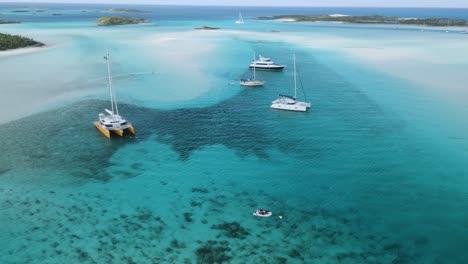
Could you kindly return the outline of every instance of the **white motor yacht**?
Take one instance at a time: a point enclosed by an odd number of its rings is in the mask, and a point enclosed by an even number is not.
[[[281,65],[274,62],[269,58],[263,57],[260,54],[258,60],[253,60],[249,67],[250,68],[255,68],[261,70],[281,70],[287,65]]]

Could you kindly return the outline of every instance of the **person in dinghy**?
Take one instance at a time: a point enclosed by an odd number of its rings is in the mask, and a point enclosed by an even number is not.
[[[258,209],[253,213],[254,216],[265,217],[270,217],[272,214],[273,213],[267,210],[263,210],[262,208]]]

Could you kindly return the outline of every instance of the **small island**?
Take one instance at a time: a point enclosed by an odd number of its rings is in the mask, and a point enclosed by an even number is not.
[[[41,47],[46,45],[29,38],[17,35],[13,35],[0,33],[0,51],[2,51],[21,48],[30,47]]]
[[[21,22],[14,21],[10,21],[0,20],[0,24],[16,24]]]
[[[197,30],[217,30],[221,28],[215,27],[204,26],[195,28],[193,29]]]
[[[337,15],[283,15],[279,16],[264,17],[266,16],[254,18],[257,20],[279,20],[289,22],[340,22],[344,23],[367,24],[394,24],[426,26],[437,26],[441,27],[452,26],[467,26],[468,21],[463,19],[434,18],[409,18],[391,17],[375,15],[373,16],[359,16]]]
[[[100,26],[109,26],[120,25],[137,24],[150,22],[148,20],[141,18],[122,17],[120,16],[112,16],[108,17],[102,17],[96,20],[97,25]]]
[[[149,13],[149,11],[135,9],[119,8],[109,8],[111,9],[107,9],[104,11],[112,12],[129,13]]]

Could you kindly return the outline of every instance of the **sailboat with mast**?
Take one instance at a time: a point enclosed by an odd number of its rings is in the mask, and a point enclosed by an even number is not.
[[[295,111],[299,111],[303,112],[307,111],[307,109],[311,107],[311,103],[307,102],[305,102],[297,101],[297,84],[296,69],[296,65],[295,54],[293,55],[294,67],[294,96],[286,95],[279,95],[278,99],[274,100],[272,103],[271,108],[282,110]]]
[[[243,86],[255,87],[262,86],[264,85],[265,81],[261,80],[257,80],[256,77],[256,68],[254,64],[253,69],[253,78],[243,79],[240,80],[240,85]],[[254,62],[255,60],[255,53],[254,51],[253,60]]]
[[[236,24],[244,24],[244,21],[241,13],[239,11],[239,16],[238,20],[235,21]]]
[[[108,77],[108,83],[110,95],[111,106],[111,110],[105,109],[106,114],[100,113],[98,116],[100,120],[94,122],[95,127],[105,136],[110,139],[110,131],[120,136],[124,136],[124,131],[127,131],[134,135],[135,131],[131,123],[119,114],[118,106],[115,93],[112,86],[112,81],[110,63],[110,56],[108,51],[104,57],[107,63]]]

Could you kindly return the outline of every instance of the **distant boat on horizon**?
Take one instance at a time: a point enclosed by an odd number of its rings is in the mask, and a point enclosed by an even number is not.
[[[244,22],[241,12],[239,12],[239,15],[238,20],[235,21],[236,24],[244,24]]]
[[[110,139],[110,133],[111,131],[120,136],[124,136],[124,130],[126,130],[135,136],[135,131],[131,123],[127,121],[124,117],[120,116],[117,103],[115,92],[113,91],[110,64],[110,56],[108,52],[104,58],[106,59],[108,72],[108,82],[110,94],[111,110],[105,109],[108,115],[102,113],[98,114],[99,120],[94,122],[95,127],[105,136]]]

